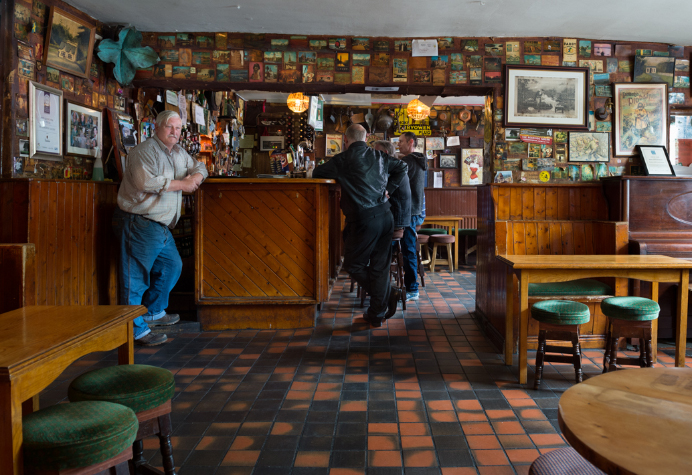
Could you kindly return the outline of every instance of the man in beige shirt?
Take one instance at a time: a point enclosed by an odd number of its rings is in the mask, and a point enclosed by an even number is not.
[[[181,214],[182,192],[194,192],[208,175],[204,164],[192,159],[178,143],[182,126],[180,115],[171,111],[164,111],[157,116],[155,135],[130,151],[117,198],[118,208],[114,213],[113,224],[120,250],[119,281],[119,304],[147,306],[148,313],[134,320],[134,337],[137,344],[154,347],[167,341],[166,335],[150,333],[149,325],[172,325],[179,321],[179,315],[166,314],[169,294],[179,278],[182,270],[182,262],[170,230],[174,228]]]

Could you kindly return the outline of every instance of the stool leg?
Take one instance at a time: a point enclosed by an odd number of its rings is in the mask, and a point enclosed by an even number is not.
[[[574,360],[575,375],[575,379],[576,383],[582,382],[583,374],[582,375],[580,344],[578,327],[577,330],[572,336],[572,341]]]
[[[611,343],[610,360],[608,368],[608,372],[616,370],[617,358],[617,354],[619,339],[619,332],[614,328],[611,334]],[[604,369],[605,372],[605,366]]]
[[[448,262],[449,271],[451,274],[454,270],[454,265],[452,249],[452,244],[447,244],[447,248]]]
[[[402,310],[406,310],[406,292],[404,276],[403,257],[402,247],[400,242],[397,242],[397,251],[398,249],[397,258],[397,264],[398,286],[401,290]]]
[[[135,473],[137,473],[138,469],[141,465],[146,464],[146,460],[143,456],[143,440],[139,439],[134,442],[132,447],[133,453],[132,463],[134,464],[135,468]]]
[[[606,327],[605,346],[604,350],[603,367],[602,373],[606,373],[610,360],[611,352],[610,354],[610,349],[611,341],[610,343],[611,335],[611,331],[610,322],[607,320]]]
[[[545,349],[546,343],[546,330],[539,330],[538,347],[536,357],[536,368],[534,384],[534,390],[539,389],[541,382],[544,364]]]
[[[366,293],[364,289],[359,285],[358,290],[360,298],[360,308],[364,308],[365,301],[366,297]]]
[[[352,292],[354,291],[355,281],[352,277],[351,279],[350,286],[350,291],[348,292]]]
[[[130,475],[130,472],[127,461],[125,461],[111,468],[113,469],[108,473],[112,473],[115,475]]]
[[[434,269],[436,264],[437,249],[438,245],[439,244],[435,243],[433,245],[433,249],[431,258],[430,267],[430,272],[433,273],[436,271]]]
[[[646,367],[653,367],[652,343],[652,329],[650,328],[645,331],[645,335],[646,355]]]
[[[424,267],[422,263],[422,259],[421,255],[422,251],[421,246],[420,244],[417,244],[417,270],[421,280],[421,286],[425,288],[425,272]]]
[[[158,438],[159,437],[162,460],[165,475],[176,475],[175,470],[175,466],[172,453],[172,447],[170,437],[172,429],[170,414],[166,414],[158,418],[159,430]]]
[[[642,329],[641,335],[639,339],[639,351],[640,349],[639,364],[641,368],[646,368],[646,342],[647,341],[646,334],[646,329]]]

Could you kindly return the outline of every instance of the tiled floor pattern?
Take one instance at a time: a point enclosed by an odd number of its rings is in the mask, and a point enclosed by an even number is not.
[[[573,368],[568,365],[546,365],[543,386],[538,392],[516,383],[516,367],[507,367],[472,319],[475,299],[475,274],[464,270],[451,274],[445,271],[427,276],[418,302],[410,302],[404,315],[401,310],[380,329],[371,329],[362,319],[362,311],[346,280],[339,280],[314,329],[206,332],[178,335],[164,346],[136,351],[136,362],[169,368],[175,375],[177,386],[173,403],[174,457],[180,474],[253,475],[486,475],[527,474],[530,463],[542,453],[565,445],[557,424],[557,403],[561,393],[573,384]],[[42,406],[64,400],[69,381],[88,369],[115,363],[114,352],[89,355],[71,366],[41,396]],[[600,373],[601,351],[584,351],[583,367],[586,377]],[[147,439],[145,454],[158,466],[157,439]],[[661,354],[660,362],[672,365],[672,357]]]

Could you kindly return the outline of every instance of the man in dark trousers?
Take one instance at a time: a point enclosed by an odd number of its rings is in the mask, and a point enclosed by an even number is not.
[[[363,317],[374,327],[381,327],[383,319],[391,317],[396,311],[397,303],[401,296],[399,290],[390,286],[389,268],[391,261],[391,243],[394,225],[388,197],[397,189],[407,172],[406,164],[386,154],[369,148],[365,143],[367,132],[362,126],[355,124],[347,128],[344,139],[344,152],[337,154],[328,162],[314,169],[312,178],[335,179],[341,186],[341,208],[346,218],[346,224],[343,235],[345,246],[343,267],[370,296],[370,306]]]
[[[425,196],[424,191],[427,166],[425,155],[414,151],[418,140],[415,133],[407,132],[400,136],[399,145],[400,153],[404,156],[400,159],[408,165],[408,175],[411,193],[411,222],[404,230],[404,236],[402,242],[402,248],[404,260],[404,279],[407,293],[406,300],[418,300],[419,297],[417,275],[417,234],[416,227],[423,224],[425,213]]]

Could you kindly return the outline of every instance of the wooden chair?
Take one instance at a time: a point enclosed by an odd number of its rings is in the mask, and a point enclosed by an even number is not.
[[[609,320],[609,329],[607,333],[603,364],[603,373],[616,370],[616,364],[622,364],[638,366],[642,368],[653,366],[652,345],[652,322],[657,319],[661,309],[656,301],[639,297],[612,297],[601,301],[601,308]],[[621,337],[639,338],[640,353],[639,358],[617,358],[617,352],[618,342]]]
[[[55,405],[26,416],[23,421],[23,446],[25,475],[129,475],[128,461],[132,456],[132,445],[138,430],[138,421],[134,412],[129,408],[122,405],[99,401],[87,401],[81,402]]]
[[[172,373],[166,369],[145,365],[135,365],[112,366],[85,373],[74,380],[68,388],[69,401],[105,401],[125,405],[134,411],[139,421],[139,428],[132,448],[135,473],[147,475],[161,475],[160,471],[148,465],[143,456],[143,439],[156,434],[159,439],[163,465],[165,475],[175,475],[175,468],[170,437],[172,432],[171,417],[171,400],[175,391],[175,383]]]

